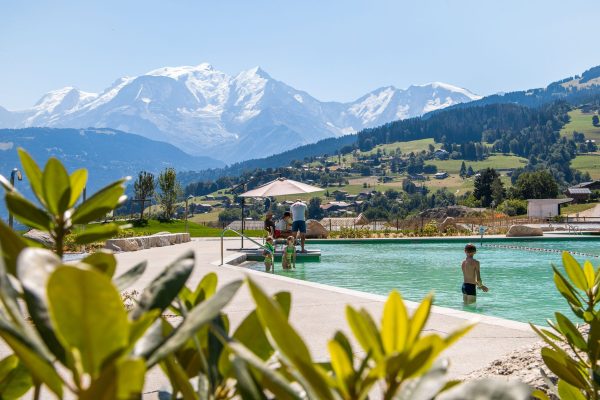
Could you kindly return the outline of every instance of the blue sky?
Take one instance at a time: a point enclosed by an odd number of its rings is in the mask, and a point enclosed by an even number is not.
[[[380,86],[392,85],[403,88],[413,84],[441,81],[464,87],[481,94],[543,86],[549,82],[579,73],[600,63],[597,27],[600,20],[600,9],[594,1],[514,0],[429,0],[413,1],[391,0],[308,0],[299,1],[235,0],[206,1],[194,0],[11,1],[0,0],[0,105],[13,110],[31,106],[44,92],[66,86],[73,86],[90,91],[101,91],[120,76],[134,76],[162,66],[191,65],[208,62],[217,68],[231,74],[259,65],[273,76],[322,100],[350,101]]]

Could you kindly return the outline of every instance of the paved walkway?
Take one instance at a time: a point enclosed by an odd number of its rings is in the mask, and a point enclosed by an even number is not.
[[[219,239],[195,239],[190,243],[117,255],[119,263],[118,274],[143,259],[149,260],[149,267],[143,277],[134,287],[139,290],[143,288],[161,269],[185,250],[194,249],[197,259],[197,265],[188,284],[194,287],[207,272],[216,272],[221,284],[249,275],[269,293],[285,290],[292,293],[292,309],[290,320],[308,344],[314,358],[319,361],[327,359],[326,343],[338,329],[349,333],[349,329],[344,317],[346,304],[367,309],[379,321],[385,297],[292,279],[234,266],[218,266],[220,259],[220,248]],[[527,324],[478,315],[450,309],[435,307],[426,329],[443,335],[464,324],[475,319],[480,321],[474,329],[444,354],[451,362],[450,373],[452,377],[460,377],[484,366],[518,347],[528,345],[538,340]],[[248,290],[244,286],[226,309],[233,326],[237,325],[254,306]],[[147,383],[146,393],[154,392],[168,383],[160,371],[155,369]],[[234,247],[239,243],[239,239],[229,239],[224,248]],[[235,257],[235,253],[226,250],[226,257]],[[417,303],[409,302],[407,306],[413,310]],[[145,398],[155,398],[149,393]],[[354,343],[356,351],[361,349]]]

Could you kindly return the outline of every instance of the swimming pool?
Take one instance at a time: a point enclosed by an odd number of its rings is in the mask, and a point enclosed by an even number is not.
[[[397,289],[406,300],[419,301],[432,290],[435,294],[435,305],[525,322],[543,324],[547,318],[552,318],[555,311],[570,312],[566,303],[555,288],[551,266],[552,262],[562,268],[561,253],[552,251],[568,250],[600,256],[600,241],[554,240],[536,240],[484,243],[482,248],[475,242],[478,248],[476,258],[481,262],[482,280],[491,290],[487,293],[478,292],[477,304],[473,306],[463,306],[460,288],[462,283],[461,263],[464,258],[463,249],[468,240],[447,242],[373,243],[364,242],[311,244],[311,248],[320,248],[322,252],[321,262],[298,263],[296,270],[282,271],[280,264],[276,265],[276,274],[293,278],[386,296],[393,289]],[[545,252],[493,247],[498,246],[523,246],[550,250]],[[599,258],[574,254],[579,263],[589,258],[596,268],[600,262]],[[261,262],[248,266],[253,269],[265,270]]]

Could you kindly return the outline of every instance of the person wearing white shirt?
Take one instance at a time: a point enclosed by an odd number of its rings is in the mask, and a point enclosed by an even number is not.
[[[305,253],[306,224],[306,220],[307,206],[298,198],[295,203],[291,205],[290,210],[292,214],[293,223],[292,224],[292,233],[297,237],[299,233],[301,241],[301,252]]]

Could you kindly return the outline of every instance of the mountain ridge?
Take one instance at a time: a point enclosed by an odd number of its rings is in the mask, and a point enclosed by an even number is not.
[[[154,69],[141,76],[120,78],[100,93],[90,93],[69,86],[46,93],[32,108],[16,111],[0,110],[0,127],[21,128],[32,126],[111,128],[142,135],[148,138],[172,143],[190,154],[208,155],[232,162],[271,155],[330,137],[337,137],[398,119],[408,118],[463,102],[482,98],[466,89],[438,82],[422,85],[412,85],[405,89],[388,86],[374,90],[350,102],[324,102],[275,78],[258,66],[232,75],[221,72],[206,62],[195,66],[165,67]]]

